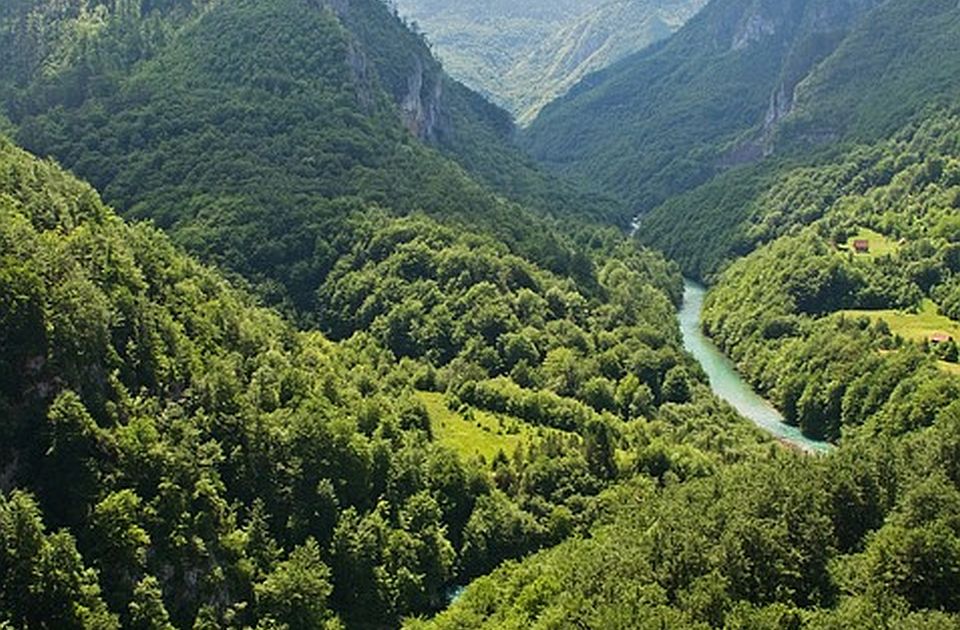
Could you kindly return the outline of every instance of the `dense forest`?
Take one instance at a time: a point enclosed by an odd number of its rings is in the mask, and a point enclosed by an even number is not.
[[[886,138],[929,108],[954,103],[959,93],[956,46],[960,12],[953,1],[837,0],[713,0],[672,37],[590,76],[547,107],[520,138],[532,154],[557,170],[597,181],[624,199],[633,215],[648,213],[654,234],[646,241],[669,252],[671,227],[683,228],[694,240],[710,232],[698,214],[720,203],[736,212],[736,206],[719,191],[708,189],[687,204],[673,199],[739,167],[761,163],[771,157],[807,159],[809,153],[844,142],[872,142]]]
[[[376,0],[356,0],[337,13],[303,0],[274,2],[180,3],[128,7],[79,2],[72,20],[57,13],[59,4],[40,2],[11,7],[2,48],[10,53],[4,96],[18,143],[38,154],[51,155],[91,183],[128,216],[152,219],[189,249],[262,284],[261,291],[306,312],[311,306],[311,294],[331,263],[336,225],[362,204],[401,214],[420,211],[496,231],[498,238],[556,270],[571,269],[547,224],[496,192],[521,202],[541,216],[608,216],[614,203],[545,176],[503,140],[511,127],[507,116],[444,77],[421,40],[411,33]],[[34,40],[58,43],[49,50],[33,46]]]
[[[372,90],[360,109],[348,65],[330,62],[354,46],[342,19],[287,3],[242,3],[156,7],[156,19],[83,6],[75,17],[34,12],[37,34],[8,29],[4,36],[50,42],[51,29],[64,28],[64,66],[34,82],[34,69],[8,76],[9,129],[22,142],[60,155],[136,218],[149,217],[180,245],[146,224],[126,225],[101,204],[94,190],[3,142],[3,487],[2,620],[16,627],[245,627],[392,626],[404,615],[429,613],[445,605],[449,589],[500,564],[585,530],[607,510],[606,492],[634,474],[692,478],[769,448],[762,437],[711,396],[696,365],[682,353],[673,313],[681,293],[676,267],[627,241],[615,230],[574,221],[561,233],[546,213],[503,199],[407,130],[388,90]],[[236,58],[247,42],[279,27],[292,39]],[[265,300],[327,333],[302,332],[257,301]],[[494,447],[488,458],[456,438],[468,429]],[[128,37],[158,29],[153,43],[134,42],[126,60],[115,57]],[[180,252],[184,246],[231,272],[231,281]],[[250,74],[241,59],[254,59],[264,74]],[[319,111],[333,111],[312,128],[306,121]],[[8,53],[31,50],[20,40]],[[48,64],[55,52],[34,52]],[[476,418],[496,418],[492,429]]]
[[[956,279],[958,118],[945,111],[902,130],[891,140],[864,146],[813,167],[764,167],[769,186],[750,208],[746,241],[758,249],[726,267],[709,294],[703,321],[705,329],[734,358],[743,374],[809,436],[839,440],[839,448],[822,459],[779,451],[723,467],[707,477],[656,483],[641,477],[622,487],[617,510],[594,524],[588,537],[571,540],[521,561],[509,562],[474,583],[450,609],[430,621],[410,622],[409,628],[522,627],[651,628],[955,628],[959,622],[960,540],[957,475],[960,389],[955,341],[931,342],[931,324],[953,330]],[[855,241],[867,241],[869,250],[857,252]]]
[[[732,264],[721,276],[707,306],[703,325],[735,359],[742,360],[742,369],[794,419],[813,434],[839,436],[841,425],[860,425],[888,402],[894,404],[882,421],[897,425],[927,421],[914,404],[929,410],[930,404],[915,401],[934,394],[946,402],[955,397],[957,384],[947,374],[957,362],[957,344],[952,338],[937,342],[931,338],[941,327],[948,332],[960,315],[957,309],[960,256],[957,205],[960,194],[960,121],[955,114],[943,113],[902,131],[894,140],[859,149],[832,164],[788,170],[754,205],[748,235],[762,244],[756,252]],[[873,251],[857,253],[854,247],[855,240],[864,240]]]
[[[122,223],[86,185],[2,142],[2,354],[3,482],[0,612],[12,625],[74,627],[247,626],[389,625],[403,614],[430,612],[444,604],[446,589],[499,563],[582,531],[608,510],[605,490],[633,474],[693,478],[764,449],[762,437],[714,400],[680,349],[670,296],[677,289],[677,272],[660,259],[624,242],[598,261],[595,295],[584,295],[566,280],[508,255],[489,236],[459,236],[424,217],[398,220],[375,214],[362,221],[368,245],[339,260],[327,285],[334,343],[314,332],[301,332],[178,250],[153,227]],[[474,411],[489,411],[530,440],[513,452],[498,451],[490,461],[460,453],[436,432],[420,392],[448,392],[443,404],[468,428]],[[364,304],[350,308],[359,287]]]
[[[380,0],[18,0],[0,4],[0,628],[256,628],[262,630],[330,628],[905,628],[935,630],[960,627],[960,116],[955,105],[955,3],[912,0],[712,0],[674,36],[587,79],[547,109],[519,141],[562,174],[550,173],[518,148],[511,116],[445,74],[425,38]],[[774,440],[718,398],[684,342],[677,319],[683,273],[710,282],[701,324],[745,378],[807,436],[834,445],[813,456]],[[626,229],[636,210],[649,210],[632,239]]]
[[[958,118],[945,111],[900,131],[889,141],[862,146],[812,167],[763,166],[767,183],[738,224],[752,253],[725,268],[708,296],[703,327],[732,356],[745,376],[809,436],[839,440],[840,448],[822,459],[778,451],[720,468],[714,474],[684,481],[636,479],[622,487],[617,509],[593,524],[588,537],[571,540],[521,561],[509,562],[474,583],[454,606],[431,621],[410,622],[410,628],[492,627],[687,628],[954,628],[960,621],[956,587],[960,582],[957,473],[960,385],[955,341],[932,343],[924,325],[952,326],[956,299]],[[853,243],[867,240],[870,251],[858,253]]]

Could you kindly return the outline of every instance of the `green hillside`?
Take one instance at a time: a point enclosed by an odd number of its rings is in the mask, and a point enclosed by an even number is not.
[[[886,2],[865,17],[828,59],[796,88],[794,109],[786,118],[777,143],[787,145],[833,138],[851,139],[857,141],[876,141],[895,134],[905,122],[923,116],[933,108],[955,104],[960,93],[957,77],[960,72],[960,7],[948,0],[934,0],[927,2]]]
[[[634,56],[589,79],[545,110],[523,138],[533,154],[557,170],[588,178],[623,197],[634,212],[645,215],[639,237],[681,261],[687,274],[702,277],[717,270],[725,258],[749,251],[750,236],[738,230],[750,206],[784,165],[816,165],[854,142],[874,142],[893,135],[909,121],[920,121],[935,108],[955,102],[960,87],[953,49],[960,12],[953,2],[825,2],[755,3],[724,0],[714,2],[664,45]]]
[[[426,34],[451,74],[512,112],[523,125],[531,122],[545,105],[568,90],[589,73],[599,70],[670,35],[702,7],[706,0],[567,0],[560,2],[533,2],[519,3],[485,0],[478,2],[437,2],[429,0],[400,0],[396,3],[399,12]]]
[[[514,628],[953,629],[960,625],[960,357],[960,115],[954,102],[956,2],[908,0],[713,0],[672,37],[585,78],[520,138],[560,174],[549,175],[516,148],[510,115],[446,75],[425,38],[379,0],[13,0],[0,6],[0,628],[334,630]],[[536,39],[548,61],[519,65],[528,96],[619,54],[616,42],[663,36],[680,22],[653,19],[695,4],[563,1],[548,5],[421,3],[470,37],[462,52],[496,63],[523,38]],[[685,343],[677,315],[685,287],[681,272],[709,281],[701,325],[744,378],[808,439],[829,441],[812,455],[775,440],[719,399]],[[636,239],[624,230],[641,209]]]
[[[378,206],[398,215],[420,210],[449,221],[482,224],[523,253],[537,258],[541,241],[561,258],[539,261],[557,271],[571,267],[548,224],[478,183],[430,145],[454,155],[483,182],[530,205],[540,214],[608,215],[611,204],[597,196],[572,192],[572,186],[546,178],[504,141],[511,128],[506,116],[446,79],[421,42],[374,0],[352,2],[339,13],[299,0],[264,3],[242,1],[164,10],[156,6],[143,15],[83,9],[75,22],[50,20],[61,29],[73,28],[62,48],[36,53],[41,65],[65,55],[63,71],[18,75],[17,69],[32,62],[24,59],[8,66],[6,99],[19,143],[40,154],[54,156],[92,183],[129,216],[151,219],[196,253],[251,278],[271,300],[286,301],[305,313],[312,309],[312,293],[332,262],[337,224],[356,207]],[[20,26],[40,19],[55,7],[39,1],[5,19],[8,50],[31,51]],[[264,242],[264,234],[274,234],[282,248]]]
[[[569,94],[547,107],[525,134],[524,141],[536,157],[559,170],[586,176],[622,196],[636,212],[648,211],[674,195],[700,185],[728,167],[757,160],[769,150],[769,134],[793,107],[793,95],[881,0],[858,1],[810,0],[771,1],[719,0],[708,5],[666,43],[630,57],[580,83]],[[934,15],[938,10],[932,6],[924,10]]]
[[[960,622],[960,604],[953,586],[960,577],[960,478],[957,467],[960,414],[956,340],[933,342],[934,332],[954,333],[960,268],[960,176],[960,118],[947,110],[901,130],[890,139],[837,154],[811,167],[770,162],[765,168],[766,185],[741,220],[747,251],[717,276],[703,312],[703,328],[734,361],[743,375],[809,437],[839,440],[836,451],[819,458],[777,451],[759,460],[722,467],[705,478],[655,485],[640,479],[620,490],[615,513],[592,526],[589,537],[569,540],[475,580],[449,609],[434,617],[409,620],[409,629],[562,627],[615,628],[953,628]],[[854,238],[868,240],[872,253],[856,254],[848,245]],[[707,244],[710,224],[705,223],[699,235]],[[724,194],[720,180],[708,189]]]
[[[334,334],[350,336],[337,344],[314,332],[303,332],[183,253],[152,226],[123,224],[84,183],[0,140],[0,462],[0,623],[20,627],[293,627],[392,627],[405,615],[436,612],[452,586],[587,527],[598,517],[602,492],[643,470],[647,445],[684,458],[649,473],[692,477],[769,448],[753,428],[714,402],[697,370],[681,352],[670,297],[680,285],[674,268],[626,243],[597,256],[594,293],[514,256],[489,236],[451,231],[423,217],[394,220],[380,213],[352,215],[356,249],[337,263],[322,292],[331,300],[325,318]],[[478,413],[508,416],[544,436],[491,459],[462,458],[418,389],[450,395]]]

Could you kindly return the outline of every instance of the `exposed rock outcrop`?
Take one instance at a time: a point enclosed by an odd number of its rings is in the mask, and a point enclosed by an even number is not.
[[[422,140],[430,142],[436,141],[441,119],[441,106],[443,94],[443,83],[440,76],[428,74],[422,59],[414,55],[413,62],[413,68],[407,79],[407,92],[400,102],[400,109],[403,122],[407,129],[415,136]]]

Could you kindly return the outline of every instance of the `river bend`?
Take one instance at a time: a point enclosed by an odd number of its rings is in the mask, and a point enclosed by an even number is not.
[[[832,448],[830,444],[806,438],[797,427],[786,424],[782,415],[773,405],[756,393],[737,371],[733,363],[701,330],[700,321],[706,289],[696,282],[684,280],[684,300],[679,316],[684,346],[700,363],[708,376],[712,388],[717,395],[728,402],[749,420],[781,441],[811,453],[824,453]]]

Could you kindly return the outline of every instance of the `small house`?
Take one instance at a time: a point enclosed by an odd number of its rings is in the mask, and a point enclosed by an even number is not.
[[[952,340],[952,336],[946,333],[942,332],[935,332],[930,335],[930,342],[935,345],[943,344]]]
[[[856,239],[853,243],[853,248],[856,253],[869,253],[870,249],[870,245],[869,240],[865,239]]]

